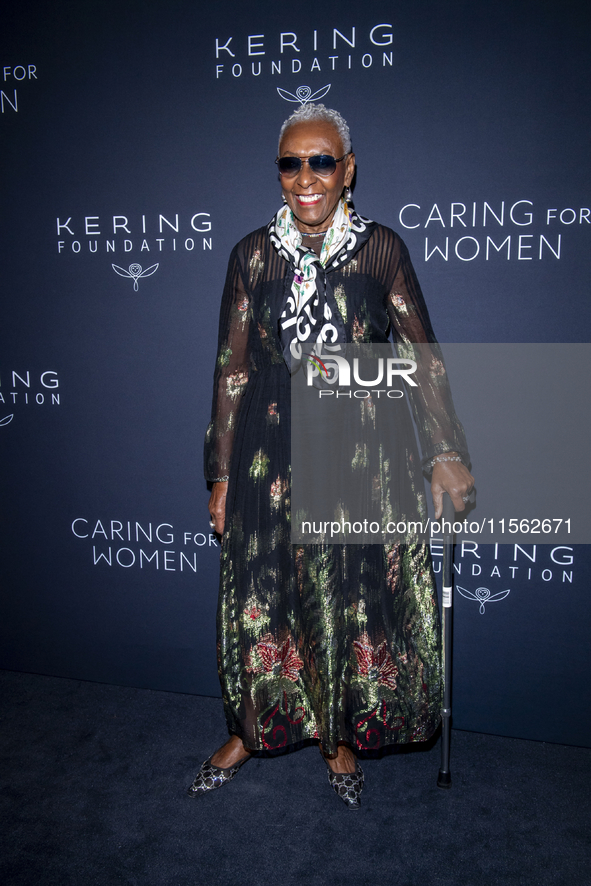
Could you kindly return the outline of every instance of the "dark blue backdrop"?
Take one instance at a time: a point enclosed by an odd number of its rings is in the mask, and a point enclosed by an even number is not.
[[[0,665],[6,668],[202,694],[217,694],[214,624],[219,549],[209,532],[200,450],[209,409],[219,299],[230,248],[242,235],[267,221],[280,202],[274,161],[278,126],[298,104],[296,90],[305,86],[343,113],[351,125],[358,166],[354,200],[359,211],[399,230],[409,247],[441,341],[578,342],[589,338],[590,225],[587,4],[570,2],[436,2],[300,3],[286,25],[285,8],[265,0],[254,7],[224,1],[211,10],[188,0],[56,3],[9,0],[3,15],[0,127],[3,131],[3,291],[0,422],[4,489]],[[589,710],[582,700],[591,675],[589,651],[588,547],[458,547],[456,614],[454,723],[458,728],[589,745]],[[470,596],[480,587],[510,594],[483,607]],[[560,470],[560,452],[547,470]]]

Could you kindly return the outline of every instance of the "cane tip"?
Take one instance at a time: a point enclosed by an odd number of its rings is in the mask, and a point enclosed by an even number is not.
[[[451,774],[449,771],[445,772],[440,769],[437,781],[437,787],[444,789],[450,789],[452,786]]]

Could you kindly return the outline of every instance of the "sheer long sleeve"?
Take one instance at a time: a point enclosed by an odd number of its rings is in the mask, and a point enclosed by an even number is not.
[[[249,341],[252,313],[250,297],[245,284],[237,247],[231,253],[221,306],[217,354],[214,379],[212,414],[205,438],[204,461],[205,477],[210,483],[228,480],[237,416],[250,371]]]
[[[395,260],[395,271],[390,286],[387,308],[399,356],[417,361],[416,379],[417,387],[408,388],[422,451],[424,465],[435,455],[449,451],[457,451],[468,465],[469,456],[463,427],[456,414],[441,349],[436,341],[424,299],[407,250],[400,238],[396,237]]]

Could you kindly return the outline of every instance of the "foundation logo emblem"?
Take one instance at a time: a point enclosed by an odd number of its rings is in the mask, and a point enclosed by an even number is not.
[[[284,89],[277,87],[278,94],[285,100],[289,102],[295,103],[299,102],[303,106],[308,103],[324,97],[330,90],[332,84],[328,84],[313,94],[310,87],[305,85],[297,87],[295,94],[293,94]]]
[[[492,595],[489,589],[482,587],[477,588],[475,592],[457,586],[457,590],[464,598],[478,602],[480,605],[480,615],[485,614],[485,604],[499,601],[506,598],[510,593],[510,589],[505,590]]]
[[[118,275],[132,279],[133,279],[134,283],[133,287],[136,292],[139,290],[138,283],[139,279],[153,275],[159,267],[159,263],[157,263],[144,270],[143,270],[141,264],[131,263],[128,270],[126,270],[112,263],[112,268]]]

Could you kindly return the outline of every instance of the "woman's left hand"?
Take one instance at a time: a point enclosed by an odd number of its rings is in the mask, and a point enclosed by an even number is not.
[[[464,499],[471,491],[474,485],[474,478],[463,464],[457,461],[439,461],[434,464],[431,483],[431,490],[435,511],[435,519],[439,520],[442,514],[443,506],[443,493],[447,492],[450,496],[456,512],[463,511],[466,503]]]

